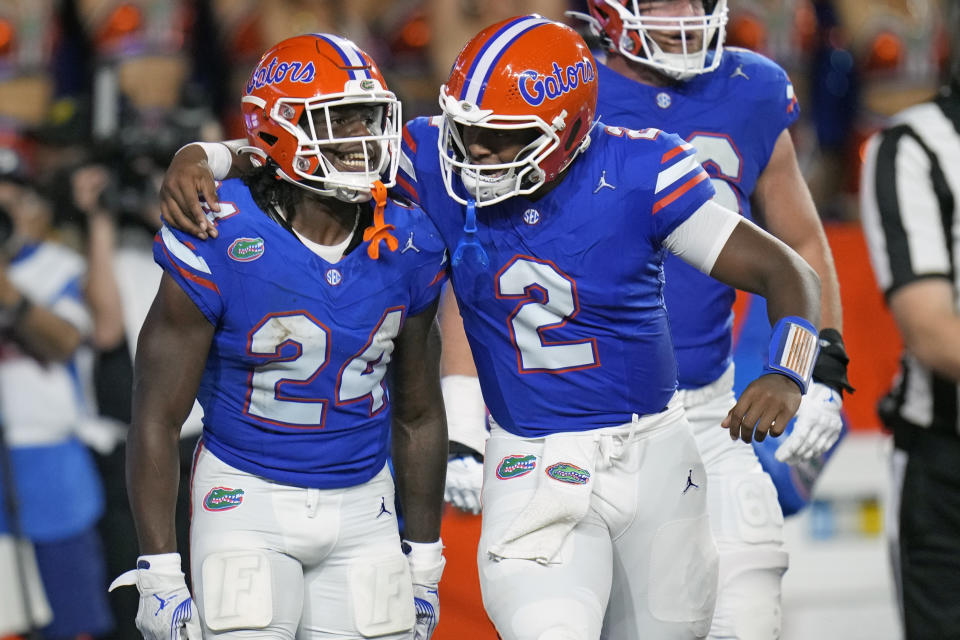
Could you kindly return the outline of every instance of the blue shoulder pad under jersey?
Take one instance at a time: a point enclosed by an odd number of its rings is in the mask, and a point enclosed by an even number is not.
[[[598,111],[606,122],[632,127],[652,126],[676,133],[694,147],[716,190],[715,201],[751,219],[750,199],[758,179],[768,163],[778,138],[797,117],[799,112],[792,85],[783,69],[759,54],[735,48],[725,50],[719,69],[670,87],[652,87],[627,78],[603,65],[598,65],[599,83]],[[732,305],[736,296],[733,289],[709,277],[672,255],[665,258],[666,287],[664,293],[677,352],[680,388],[696,388],[713,382],[726,370],[731,360]]]
[[[166,227],[156,236],[155,258],[216,328],[197,398],[204,409],[204,444],[221,459],[239,469],[288,484],[324,488],[351,486],[364,482],[380,471],[386,458],[390,398],[384,378],[398,336],[408,315],[420,313],[436,299],[445,278],[445,250],[436,229],[418,208],[405,208],[390,200],[383,216],[393,226],[401,247],[372,261],[365,241],[336,263],[329,263],[309,250],[290,232],[257,208],[243,182],[231,179],[218,188],[221,210],[216,219],[219,237],[200,240]]]
[[[476,230],[466,231],[466,209],[446,194],[436,150],[438,130],[427,118],[409,122],[404,138],[404,182],[437,226],[451,253],[469,234],[478,251],[451,265],[453,284],[489,411],[500,426],[523,437],[541,437],[550,433],[593,429],[628,423],[632,415],[656,413],[665,407],[676,387],[676,366],[661,293],[663,240],[714,194],[708,177],[693,156],[693,150],[676,136],[656,130],[637,131],[597,124],[591,144],[550,191],[535,200],[517,196],[495,205],[476,209]],[[603,388],[603,395],[583,391]],[[477,259],[481,249],[487,260]]]

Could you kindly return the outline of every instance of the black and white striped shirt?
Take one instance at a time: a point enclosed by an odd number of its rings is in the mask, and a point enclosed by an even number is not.
[[[955,310],[960,313],[960,275],[956,265],[960,250],[960,87],[955,85],[952,91],[944,91],[935,100],[912,107],[898,114],[889,127],[870,140],[867,149],[861,186],[861,205],[862,223],[877,281],[887,298],[900,287],[923,278],[945,278],[954,284]],[[889,396],[880,403],[881,415],[888,425],[907,424],[960,435],[957,382],[933,372],[905,350],[901,364],[901,371]]]

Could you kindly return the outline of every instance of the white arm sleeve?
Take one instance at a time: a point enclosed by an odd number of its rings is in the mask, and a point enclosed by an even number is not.
[[[232,163],[232,156],[230,147],[223,143],[216,142],[212,143],[204,142],[191,142],[178,149],[178,153],[186,147],[194,144],[200,146],[207,156],[207,163],[215,180],[224,180],[230,171]]]
[[[709,275],[719,254],[726,243],[730,235],[742,218],[739,214],[718,204],[712,200],[705,203],[686,220],[669,234],[663,245],[670,251],[705,274]]]

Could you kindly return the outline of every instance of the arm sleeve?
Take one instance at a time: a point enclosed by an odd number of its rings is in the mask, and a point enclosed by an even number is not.
[[[730,235],[741,219],[740,215],[722,206],[711,200],[705,203],[671,233],[664,242],[664,246],[670,251],[705,274],[709,275],[718,256]]]

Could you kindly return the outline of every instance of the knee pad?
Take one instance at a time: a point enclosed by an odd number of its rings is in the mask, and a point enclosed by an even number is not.
[[[716,599],[718,575],[718,560],[716,548],[710,532],[708,519],[706,515],[700,517],[673,521],[665,524],[657,531],[650,549],[649,606],[651,614],[659,620],[666,622],[689,624],[692,632],[698,637],[704,636],[709,628]]]
[[[582,640],[582,636],[579,634],[565,627],[553,627],[542,632],[537,638],[537,640]]]
[[[759,472],[740,474],[709,475],[708,504],[712,531],[721,550],[729,543],[764,544],[783,545],[783,516],[772,481],[767,474]]]
[[[364,636],[380,636],[404,631],[412,629],[416,621],[411,576],[408,561],[398,550],[397,554],[366,560],[353,564],[348,571],[348,580],[353,608],[354,622],[358,631]]]
[[[597,638],[600,633],[603,617],[602,607],[589,593],[572,587],[569,597],[544,598],[533,593],[527,596],[531,601],[512,608],[510,611],[493,609],[488,612],[502,640],[582,640],[586,638]]]
[[[761,547],[721,554],[720,589],[710,634],[711,638],[736,638],[740,640],[768,640],[781,637],[781,578],[787,567],[787,554],[781,548]]]
[[[779,638],[781,622],[781,578],[788,565],[788,555],[783,548],[783,518],[772,482],[765,472],[711,477],[708,491],[711,519],[720,554],[720,566],[717,605],[711,626],[710,637],[752,640]]]
[[[219,632],[237,629],[263,629],[272,622],[274,611],[273,605],[272,570],[268,555],[261,551],[244,550],[211,553],[202,562],[203,618],[205,623],[212,631]]]

